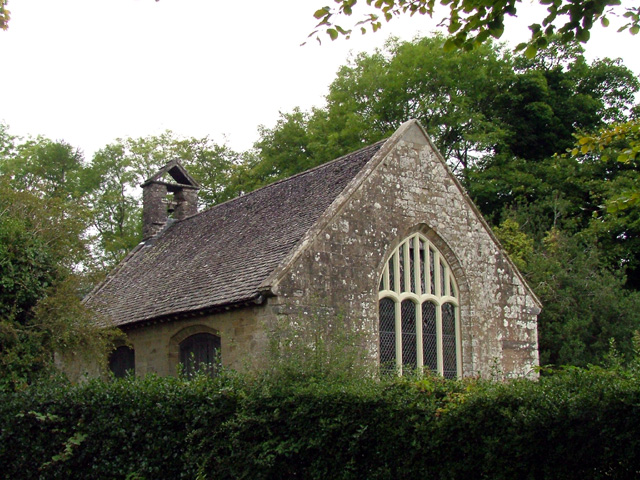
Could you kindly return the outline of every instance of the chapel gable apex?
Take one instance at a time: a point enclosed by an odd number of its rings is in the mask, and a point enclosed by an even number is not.
[[[392,163],[405,161],[408,148],[418,152],[419,161],[430,161],[435,169],[443,168],[440,173],[450,186],[447,190],[447,195],[457,197],[458,201],[467,208],[490,238],[525,290],[540,309],[541,303],[513,262],[511,260],[480,211],[471,199],[461,183],[448,166],[445,159],[436,147],[419,121],[414,119],[403,123],[383,144],[378,151],[346,186],[319,218],[298,244],[262,284],[262,289],[276,293],[279,283],[300,256],[308,249],[312,247],[315,238],[326,233],[327,226],[340,214],[344,207],[369,178],[383,173],[386,167]],[[407,227],[414,228],[415,224]],[[425,155],[431,160],[426,160]]]

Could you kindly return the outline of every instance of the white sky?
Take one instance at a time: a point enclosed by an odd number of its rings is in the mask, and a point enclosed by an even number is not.
[[[185,136],[208,136],[239,151],[247,149],[258,139],[257,127],[261,124],[271,126],[277,121],[279,111],[290,111],[295,105],[307,110],[314,105],[320,106],[337,69],[346,62],[349,52],[372,51],[393,34],[407,40],[435,29],[436,22],[421,16],[392,21],[375,34],[355,35],[349,40],[325,41],[320,45],[311,39],[306,46],[299,46],[314,28],[313,12],[331,1],[325,0],[245,0],[241,1],[187,0],[11,0],[8,6],[12,16],[8,32],[0,32],[0,121],[9,125],[11,133],[23,136],[40,134],[81,148],[89,159],[93,152],[118,138],[153,135],[168,129]],[[636,74],[640,74],[640,36],[614,32],[617,28],[597,29],[586,46],[588,58],[620,57]],[[529,18],[510,20],[504,39],[515,43],[527,39]]]

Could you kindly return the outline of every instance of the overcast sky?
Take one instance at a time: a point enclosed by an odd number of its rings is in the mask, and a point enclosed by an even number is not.
[[[434,30],[437,22],[420,17],[392,21],[375,34],[355,35],[352,39],[300,45],[314,28],[313,11],[329,2],[325,0],[246,0],[240,1],[184,0],[10,0],[11,21],[8,31],[0,32],[0,121],[9,125],[11,133],[24,136],[41,134],[55,140],[63,140],[83,150],[89,158],[93,152],[120,137],[137,137],[160,133],[168,128],[184,136],[208,136],[237,150],[248,149],[257,138],[257,125],[273,126],[280,111],[289,111],[296,106],[306,109],[323,103],[323,97],[339,66],[345,64],[350,52],[371,51],[393,35],[409,40],[418,34],[427,34]],[[597,30],[586,47],[588,58],[620,57],[636,74],[640,74],[640,35],[618,34],[611,28]],[[504,39],[514,44],[528,38],[528,14],[521,19],[509,21]]]

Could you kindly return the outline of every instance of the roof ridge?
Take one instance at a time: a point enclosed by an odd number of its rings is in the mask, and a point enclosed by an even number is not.
[[[337,158],[320,164],[316,166],[298,173],[282,179],[280,179],[272,183],[259,188],[247,194],[247,195],[272,186],[289,181],[296,178],[316,171],[322,168],[327,167],[333,164],[343,160],[347,157],[357,154],[362,151],[373,148],[379,144],[386,142],[386,138],[379,141],[343,155]]]
[[[288,177],[280,179],[242,195],[231,198],[223,202],[215,204],[184,219],[175,221],[174,224],[177,224],[193,218],[217,208],[241,199],[245,199],[250,196],[262,191],[293,180],[305,175],[310,174],[324,168],[343,160],[347,157],[357,154],[365,150],[373,148],[380,144],[382,144],[388,140],[388,137],[379,141],[343,155],[335,159],[326,162]]]

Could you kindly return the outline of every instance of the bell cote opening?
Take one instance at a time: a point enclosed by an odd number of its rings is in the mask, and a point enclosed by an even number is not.
[[[147,240],[161,231],[170,219],[181,220],[197,213],[197,195],[200,185],[191,177],[178,160],[172,160],[155,174],[144,182],[141,186],[143,190],[143,241]]]

